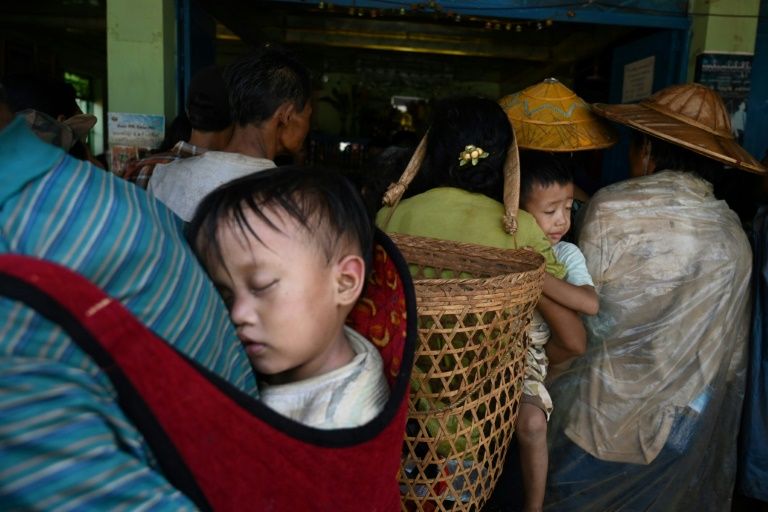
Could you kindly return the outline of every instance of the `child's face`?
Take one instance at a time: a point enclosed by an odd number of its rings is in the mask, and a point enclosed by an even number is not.
[[[275,230],[250,211],[246,212],[245,218],[261,241],[248,232],[246,236],[231,220],[221,221],[218,227],[218,236],[224,265],[208,261],[207,269],[229,309],[232,322],[254,368],[263,376],[271,376],[274,382],[293,382],[325,373],[339,366],[335,360],[339,350],[347,349],[348,343],[343,332],[343,317],[339,311],[333,260],[328,262],[323,250],[315,243],[309,240],[309,235],[295,220],[284,213],[280,215],[272,208],[263,211],[280,231]]]
[[[534,183],[533,188],[523,208],[534,216],[538,224],[547,236],[552,244],[558,243],[570,228],[571,211],[573,202],[573,183],[564,185],[554,184],[544,187],[539,183]]]

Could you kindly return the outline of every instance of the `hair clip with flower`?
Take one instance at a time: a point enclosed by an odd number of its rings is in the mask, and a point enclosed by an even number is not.
[[[466,145],[464,150],[460,152],[459,157],[459,162],[461,168],[470,162],[472,166],[476,166],[479,160],[486,158],[491,154],[481,148],[477,146],[471,145]]]

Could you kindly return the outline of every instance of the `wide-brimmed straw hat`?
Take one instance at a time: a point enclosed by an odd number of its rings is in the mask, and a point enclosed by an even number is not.
[[[617,139],[611,127],[600,118],[593,114],[590,106],[567,87],[554,78],[548,78],[543,81],[499,100],[514,128],[519,148],[556,152],[566,152],[601,149],[613,145]]]
[[[700,84],[693,83],[669,86],[637,104],[624,104],[612,105],[598,104],[592,105],[595,112],[609,119],[631,127],[645,133],[740,169],[759,174],[768,174],[765,167],[737,143],[731,129],[730,119],[723,101],[715,91]]]

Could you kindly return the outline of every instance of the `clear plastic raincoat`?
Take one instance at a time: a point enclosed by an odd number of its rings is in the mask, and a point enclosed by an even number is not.
[[[713,196],[711,185],[694,174],[666,171],[609,186],[597,193],[587,206],[578,239],[600,298],[600,313],[585,319],[589,338],[587,352],[550,386],[555,409],[550,427],[550,465],[546,509],[570,511],[698,510],[729,511],[736,470],[736,441],[744,392],[750,313],[751,248],[736,214]]]

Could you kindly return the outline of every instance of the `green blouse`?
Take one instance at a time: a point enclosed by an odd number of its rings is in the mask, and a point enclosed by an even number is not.
[[[386,220],[391,208],[385,206],[377,214],[376,223],[383,231],[429,237],[501,248],[521,248],[530,247],[544,256],[548,273],[558,278],[564,278],[565,268],[556,258],[549,240],[537,224],[533,216],[521,209],[518,213],[518,230],[513,236],[504,231],[502,220],[505,212],[502,204],[482,194],[469,192],[456,188],[440,187],[401,201],[386,224]]]

